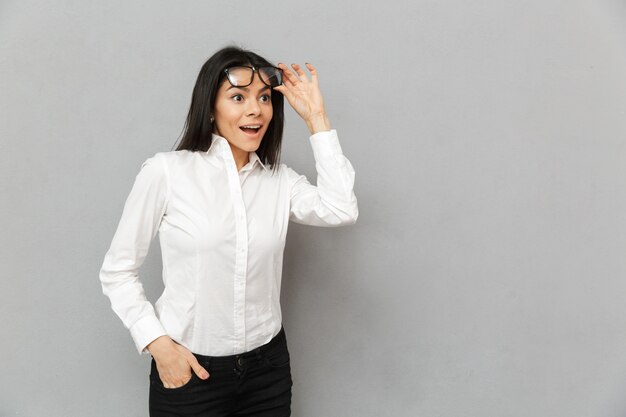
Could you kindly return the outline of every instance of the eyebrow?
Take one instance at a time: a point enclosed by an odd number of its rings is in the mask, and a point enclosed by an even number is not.
[[[236,88],[241,89],[247,92],[249,92],[249,88],[247,87],[242,87],[232,86],[232,85],[225,91],[228,91],[233,88]],[[260,91],[261,92],[263,92],[271,89],[270,88],[269,86],[264,86]]]

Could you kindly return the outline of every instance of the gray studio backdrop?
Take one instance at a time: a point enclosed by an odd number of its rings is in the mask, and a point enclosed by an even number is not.
[[[199,67],[215,50],[232,42],[258,51],[274,61],[316,64],[332,124],[338,131],[342,147],[355,168],[360,215],[356,225],[335,229],[290,225],[285,257],[282,300],[294,375],[293,416],[553,417],[626,415],[626,11],[624,1],[399,0],[353,4],[330,1],[5,1],[0,1],[0,182],[2,199],[0,309],[0,416],[38,417],[147,416],[149,356],[138,356],[128,333],[101,292],[98,272],[113,235],[126,197],[142,162],[156,152],[171,150],[180,134]],[[316,173],[306,127],[289,108],[282,160],[314,182]],[[162,289],[158,237],[140,273],[150,299],[155,301]]]

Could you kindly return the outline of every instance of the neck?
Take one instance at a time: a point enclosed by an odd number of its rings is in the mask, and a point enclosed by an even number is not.
[[[236,148],[234,150],[232,146],[231,147],[231,151],[233,154],[234,159],[236,164],[237,170],[238,171],[249,162],[249,152]]]

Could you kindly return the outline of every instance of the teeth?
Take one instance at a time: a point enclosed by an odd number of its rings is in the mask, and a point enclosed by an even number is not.
[[[259,125],[247,125],[245,126],[240,127],[242,128],[259,129],[260,129],[261,126]]]

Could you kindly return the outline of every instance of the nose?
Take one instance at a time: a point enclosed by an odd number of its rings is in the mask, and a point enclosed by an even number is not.
[[[261,113],[261,108],[256,100],[249,100],[246,112],[248,116],[257,116]]]

